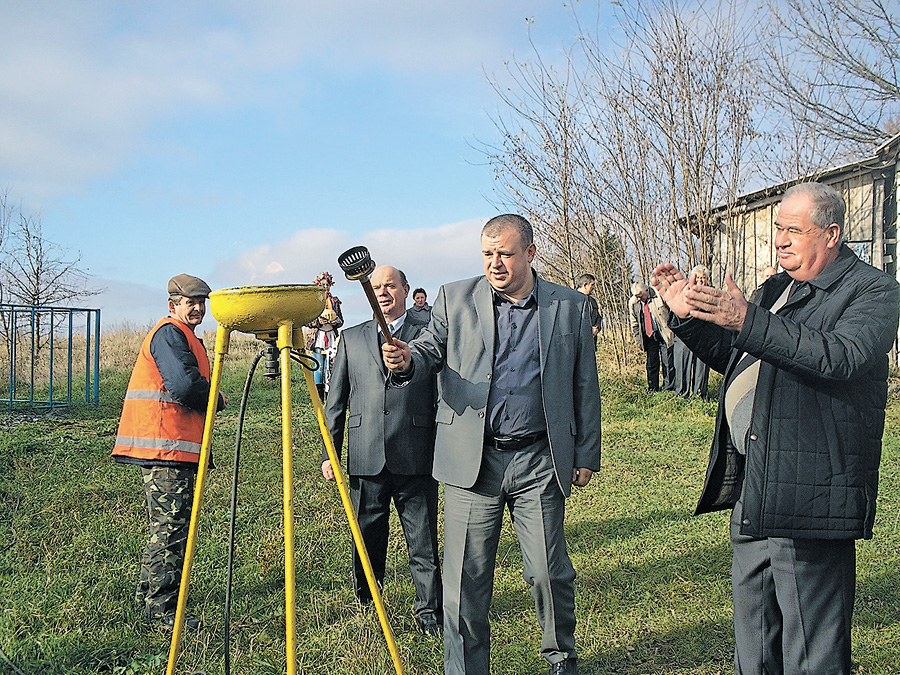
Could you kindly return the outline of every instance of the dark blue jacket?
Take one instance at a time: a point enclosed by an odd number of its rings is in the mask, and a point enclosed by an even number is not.
[[[775,315],[768,310],[792,281],[787,272],[776,275],[763,284],[754,303],[750,303],[742,330],[738,334],[696,319],[680,320],[672,314],[671,326],[695,354],[728,379],[742,352],[750,353],[761,360],[748,438],[746,459],[735,450],[723,411],[723,393],[721,397],[705,484],[697,509],[697,514],[733,507],[744,488],[742,534],[750,536],[835,539],[872,538],[887,393],[888,353],[897,337],[900,288],[894,279],[859,260],[847,246],[842,246],[838,258],[813,280],[800,284],[788,302]]]

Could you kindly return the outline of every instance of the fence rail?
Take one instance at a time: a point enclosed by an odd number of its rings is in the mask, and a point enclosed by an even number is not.
[[[0,304],[0,329],[5,346],[4,358],[0,364],[0,378],[7,383],[5,398],[0,398],[0,405],[10,409],[67,406],[76,403],[97,404],[99,400],[100,309]],[[77,393],[83,389],[83,400]]]

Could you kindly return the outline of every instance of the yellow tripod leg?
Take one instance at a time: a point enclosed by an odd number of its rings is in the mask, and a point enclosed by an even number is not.
[[[210,383],[210,390],[202,441],[192,509],[175,619],[171,641],[166,675],[174,675],[175,667],[179,654],[186,605],[188,594],[190,573],[194,555],[200,514],[204,493],[215,418],[224,360],[230,346],[230,330],[220,325],[217,330],[214,366]]]
[[[293,325],[289,322],[279,324],[277,345],[279,349],[281,377],[283,465],[283,480],[285,563],[286,646],[287,675],[296,675],[296,606],[293,489],[291,406],[291,354]]]
[[[357,518],[339,460],[336,453],[333,440],[327,426],[324,414],[324,410],[315,385],[312,372],[306,367],[302,368],[326,449],[336,480],[355,544],[364,569],[365,574],[393,663],[397,675],[403,675],[404,671],[400,659],[399,651],[386,612],[383,601],[360,530]]]

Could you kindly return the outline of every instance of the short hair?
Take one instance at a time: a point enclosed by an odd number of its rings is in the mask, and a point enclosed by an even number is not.
[[[399,274],[400,275],[401,283],[402,286],[407,287],[408,283],[407,278],[404,272],[398,268],[395,268]]]
[[[810,211],[810,218],[814,225],[823,230],[832,224],[837,224],[841,232],[840,242],[842,241],[845,221],[846,207],[844,200],[836,190],[828,185],[815,182],[798,183],[785,192],[782,202],[793,195],[801,194],[809,197],[813,203],[813,207]]]
[[[427,294],[424,288],[415,288],[412,294],[413,297],[420,293],[426,296],[426,300],[427,298]]]
[[[637,296],[642,294],[650,288],[647,285],[641,282],[637,281],[631,284],[632,295],[636,297]]]
[[[521,216],[514,214],[503,214],[492,218],[485,224],[482,230],[482,236],[496,237],[504,230],[508,228],[516,229],[525,248],[533,244],[534,239],[533,229],[528,220]]]
[[[587,285],[592,282],[596,282],[595,276],[589,273],[584,273],[578,278],[577,283],[577,288],[581,288]]]
[[[690,270],[689,276],[690,275],[702,274],[708,278],[711,276],[710,271],[707,267],[701,264],[698,264]]]

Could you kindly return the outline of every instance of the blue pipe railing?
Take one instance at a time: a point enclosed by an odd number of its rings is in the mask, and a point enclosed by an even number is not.
[[[0,390],[0,405],[13,409],[19,407],[39,408],[71,405],[75,403],[97,404],[99,400],[100,324],[100,309],[0,304],[0,340],[3,350],[0,354],[0,372],[8,369],[6,393]],[[73,400],[73,383],[83,376],[83,401]],[[83,349],[84,367],[81,373],[74,365]],[[57,363],[63,353],[66,360],[64,367]],[[24,391],[26,383],[22,374],[27,374],[27,397]],[[59,385],[59,377],[65,377],[64,385]],[[66,342],[63,350],[61,340]],[[83,344],[78,344],[83,336]]]

